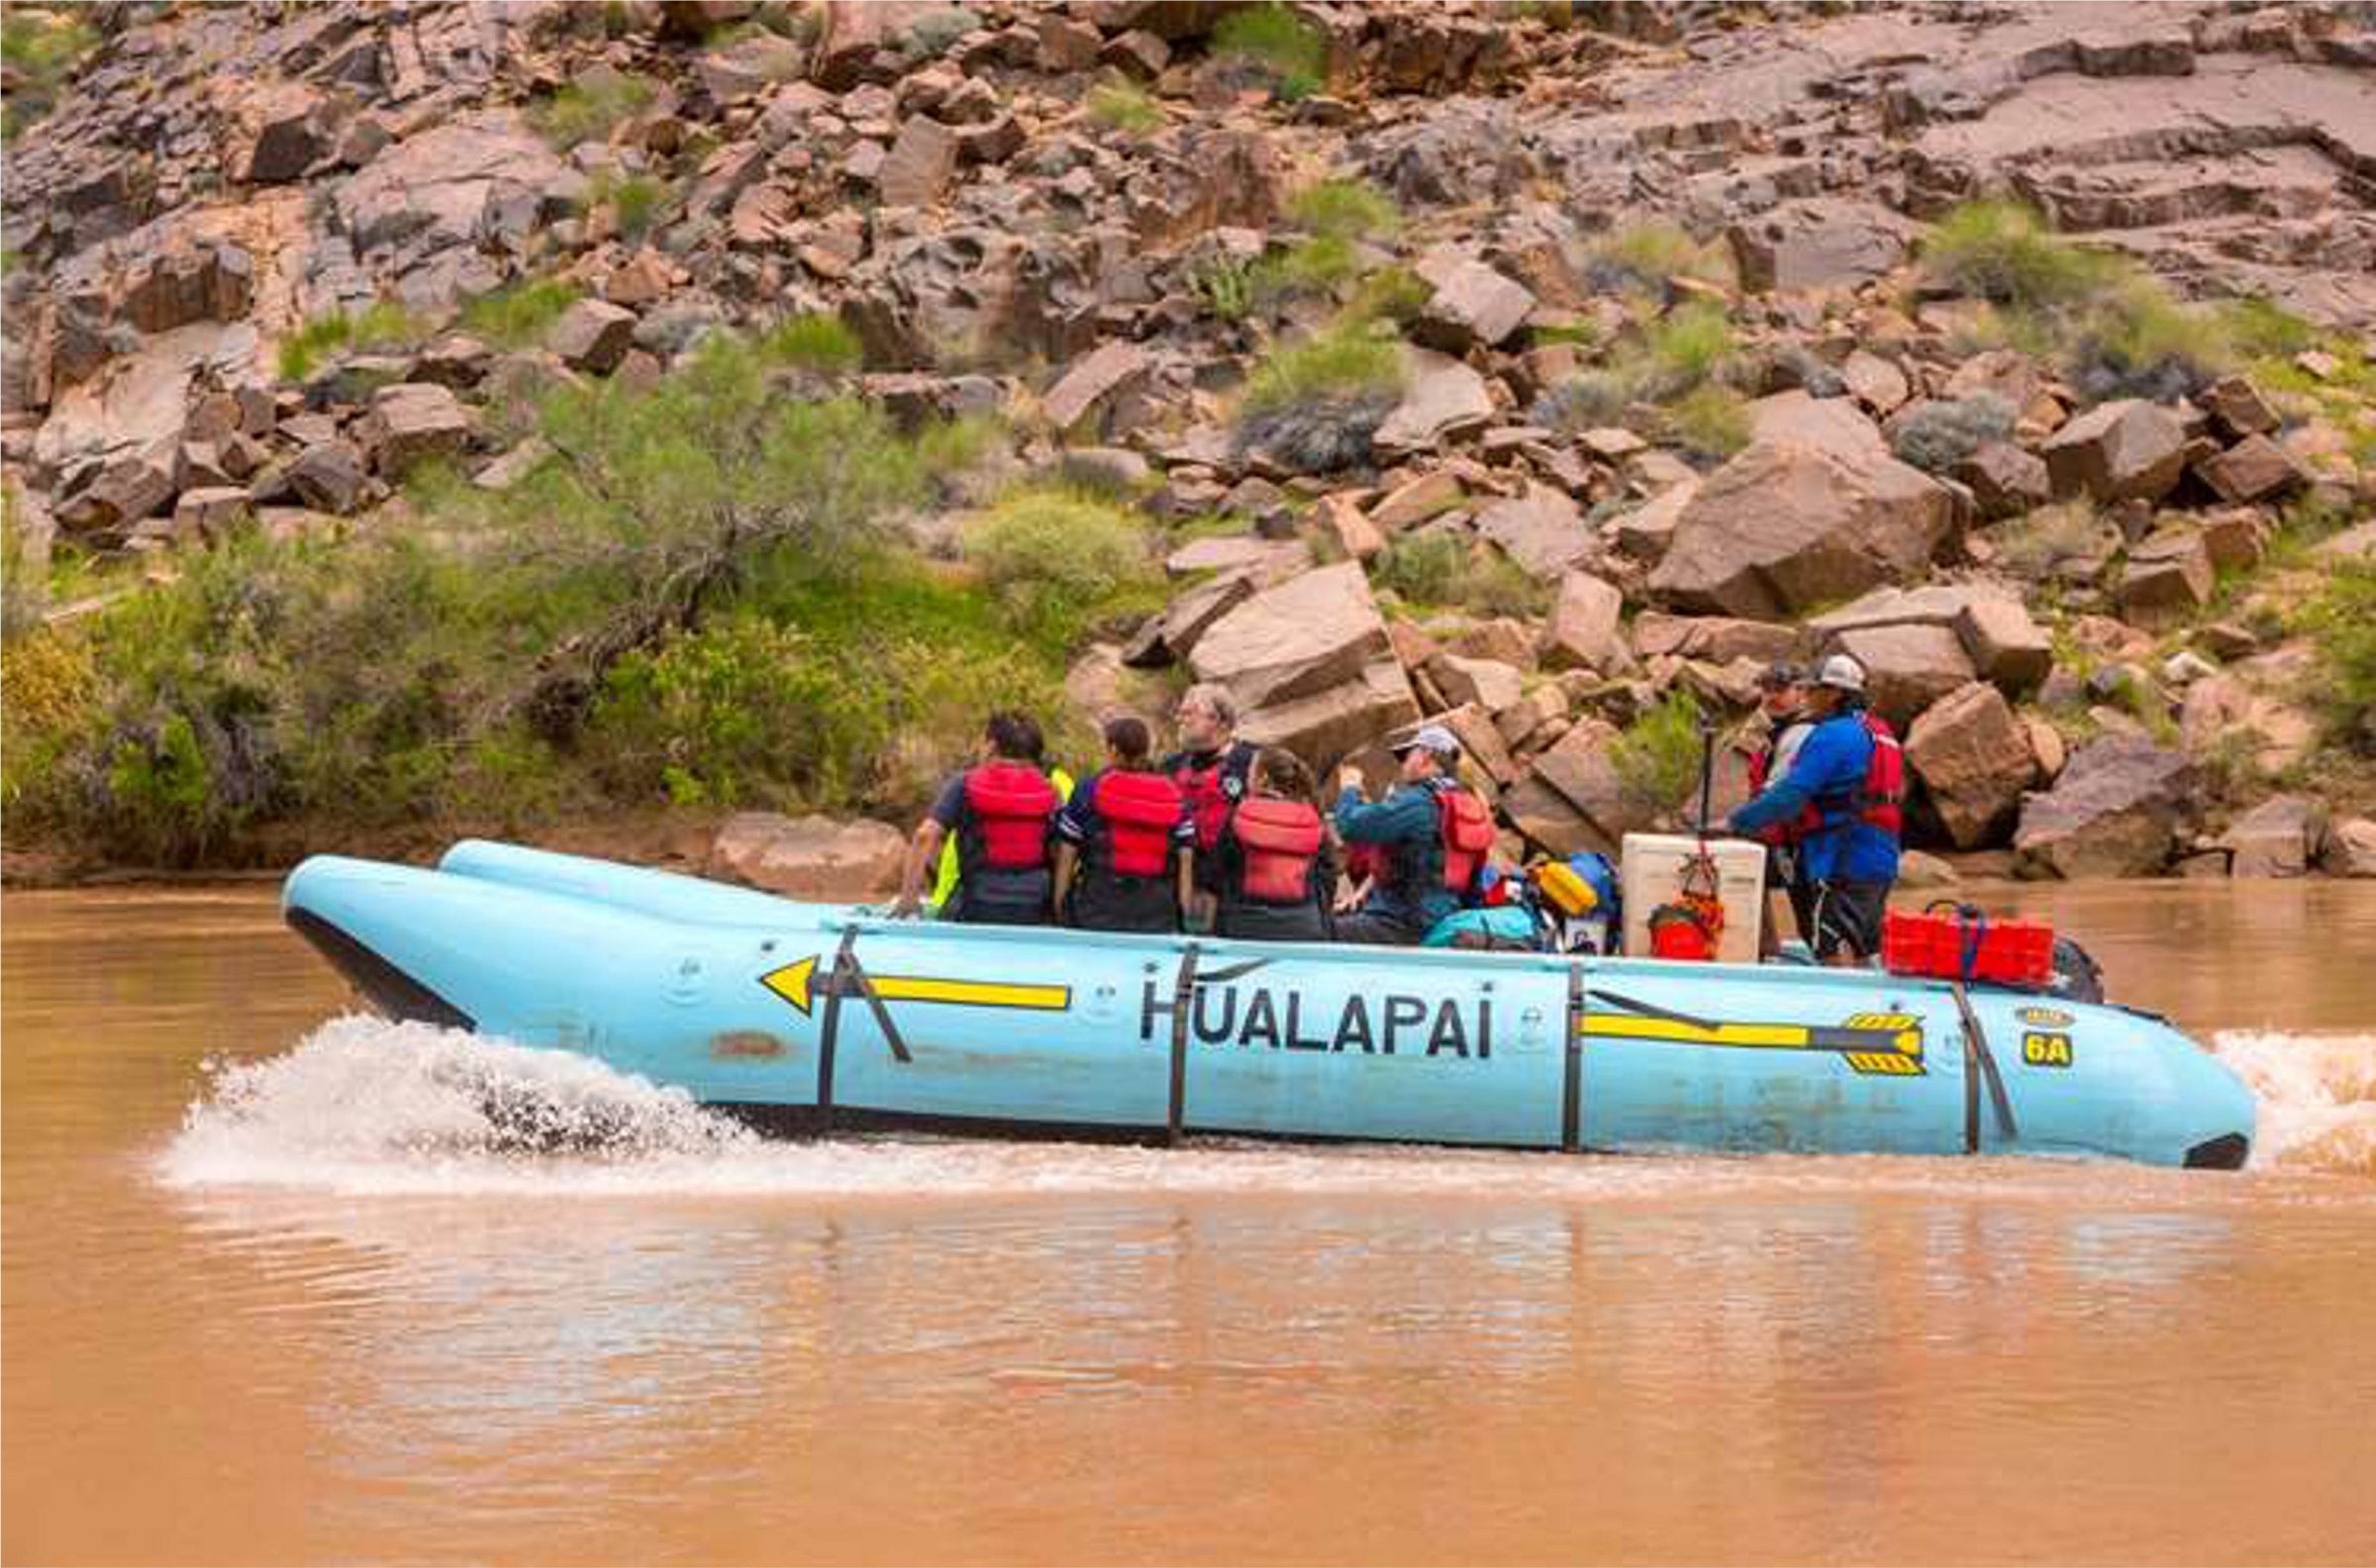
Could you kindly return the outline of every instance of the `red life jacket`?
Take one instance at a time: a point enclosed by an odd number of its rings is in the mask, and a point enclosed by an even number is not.
[[[1496,839],[1491,812],[1481,799],[1447,782],[1435,787],[1441,846],[1441,879],[1444,889],[1464,898],[1470,895]]]
[[[1230,787],[1234,781],[1239,794],[1250,762],[1250,749],[1242,742],[1234,742],[1214,753],[1210,764],[1199,768],[1183,753],[1173,758],[1169,776],[1187,800],[1196,832],[1196,847],[1200,855],[1209,855],[1219,841],[1220,833],[1236,799]]]
[[[1126,877],[1161,877],[1169,867],[1173,833],[1180,821],[1184,796],[1173,780],[1154,772],[1110,771],[1099,776],[1089,804],[1103,831],[1093,842],[1093,859],[1100,848],[1113,874]]]
[[[1905,764],[1902,744],[1889,723],[1867,708],[1857,713],[1872,742],[1864,781],[1848,796],[1808,803],[1792,821],[1762,830],[1755,835],[1763,841],[1783,844],[1794,843],[1829,827],[1836,828],[1852,817],[1897,837],[1902,835],[1905,789]],[[1765,789],[1774,751],[1769,745],[1751,758],[1748,781],[1752,797]]]
[[[960,853],[992,871],[1035,870],[1046,865],[1049,825],[1059,803],[1053,784],[1038,769],[1019,761],[999,760],[977,766],[964,776],[963,795],[970,820]]]
[[[1236,892],[1247,901],[1269,904],[1300,904],[1312,898],[1312,873],[1324,833],[1321,815],[1307,803],[1258,796],[1238,803],[1228,824],[1240,849],[1241,867]]]

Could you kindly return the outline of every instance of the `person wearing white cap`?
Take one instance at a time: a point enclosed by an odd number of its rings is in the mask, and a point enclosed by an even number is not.
[[[1361,772],[1349,764],[1339,771],[1341,790],[1333,819],[1347,845],[1373,847],[1384,860],[1374,888],[1358,909],[1336,922],[1336,940],[1354,943],[1408,945],[1419,943],[1436,922],[1458,910],[1472,893],[1493,840],[1492,818],[1483,803],[1458,785],[1459,742],[1445,726],[1428,724],[1389,745],[1398,762],[1398,781],[1383,802],[1366,801]]]
[[[1807,713],[1814,723],[1785,773],[1730,815],[1727,831],[1748,837],[1781,827],[1796,845],[1799,871],[1790,888],[1801,931],[1822,961],[1837,964],[1856,964],[1877,954],[1887,894],[1897,875],[1904,790],[1904,753],[1892,730],[1864,704],[1865,671],[1852,657],[1836,653],[1821,664],[1807,693]]]

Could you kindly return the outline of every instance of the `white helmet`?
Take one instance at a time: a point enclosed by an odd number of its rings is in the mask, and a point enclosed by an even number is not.
[[[1865,671],[1855,659],[1845,654],[1833,654],[1825,660],[1818,671],[1815,684],[1861,695],[1866,687]]]

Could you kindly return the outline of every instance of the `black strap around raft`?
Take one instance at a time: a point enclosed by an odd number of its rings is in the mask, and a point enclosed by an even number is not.
[[[1568,990],[1563,1036],[1564,1058],[1562,1095],[1561,1149],[1568,1153],[1578,1152],[1581,1146],[1582,1044],[1586,998],[1584,965],[1572,961],[1568,966]]]
[[[826,993],[820,1028],[817,1089],[815,1096],[820,1131],[831,1131],[834,1116],[834,1079],[841,1009],[844,990],[840,981],[845,969],[852,961],[857,929],[852,926],[845,928],[832,966],[826,977]]]
[[[1186,945],[1175,978],[1169,1062],[1169,1079],[1166,1141],[1175,1146],[1183,1136],[1187,1057],[1191,1028],[1191,1009],[1198,978],[1199,944],[1191,939]]]
[[[1963,982],[1955,979],[1949,985],[1960,1015],[1966,1043],[1964,1081],[1965,1138],[1966,1154],[1978,1154],[1981,1143],[1980,1113],[1980,1087],[1985,1078],[1991,1106],[2001,1135],[2009,1141],[2019,1136],[2007,1090]]]

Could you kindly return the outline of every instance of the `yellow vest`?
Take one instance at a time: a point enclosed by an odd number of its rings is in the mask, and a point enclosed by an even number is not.
[[[927,902],[935,912],[942,907],[955,890],[960,876],[960,869],[956,835],[952,833],[945,837],[938,863],[935,881]],[[1048,775],[1061,802],[1068,802],[1075,785],[1073,777],[1060,767],[1048,768]]]

